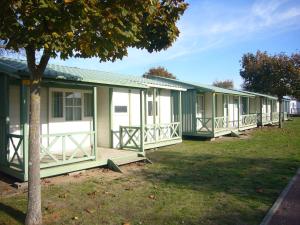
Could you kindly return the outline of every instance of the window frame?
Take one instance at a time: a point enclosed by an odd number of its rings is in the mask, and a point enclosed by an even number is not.
[[[84,94],[87,93],[92,94],[93,97],[93,91],[91,90],[86,89],[58,88],[49,88],[48,95],[48,105],[49,121],[56,122],[68,122],[85,121],[89,120],[93,118],[93,116],[85,116],[84,111]],[[81,93],[81,120],[66,120],[66,103],[65,101],[66,97],[66,93],[69,93],[67,92],[72,92],[72,93],[76,92]],[[53,117],[52,114],[53,107],[52,102],[52,93],[55,92],[62,92],[63,96],[63,117]],[[92,105],[92,115],[94,110]]]

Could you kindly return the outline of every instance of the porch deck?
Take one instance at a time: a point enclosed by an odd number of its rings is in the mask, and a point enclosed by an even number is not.
[[[146,159],[138,151],[126,150],[121,150],[117,149],[97,147],[96,159],[84,160],[72,163],[53,166],[43,167],[50,161],[42,160],[41,163],[41,172],[40,174],[42,178],[52,176],[58,175],[81,170],[87,169],[104,166],[108,165],[109,160],[113,160],[117,165],[122,165],[143,160]],[[26,173],[11,166],[9,167],[5,167],[1,166],[1,170],[6,173],[19,179],[27,182],[28,177]]]

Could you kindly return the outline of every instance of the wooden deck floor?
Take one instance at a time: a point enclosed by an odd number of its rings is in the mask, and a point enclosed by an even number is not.
[[[98,147],[97,150],[98,151],[97,158],[97,162],[98,160],[101,161],[111,159],[125,158],[128,157],[133,156],[137,156],[138,152],[137,151],[127,150],[116,149],[108,148]]]

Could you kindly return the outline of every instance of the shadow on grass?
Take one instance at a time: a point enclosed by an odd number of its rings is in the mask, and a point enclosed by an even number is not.
[[[183,152],[165,151],[161,151],[150,158],[158,166],[152,167],[143,171],[143,176],[154,182],[162,182],[168,185],[173,185],[179,188],[211,192],[223,192],[237,196],[241,198],[245,198],[253,200],[257,200],[261,202],[270,203],[270,199],[275,198],[288,182],[290,178],[294,174],[298,167],[300,161],[295,159],[288,159],[262,158],[258,156],[257,158],[245,157],[240,157],[236,155],[193,154],[186,154]]]
[[[7,215],[8,215],[18,221],[19,223],[24,224],[25,220],[26,214],[25,214],[21,211],[10,206],[4,204],[0,202],[0,212],[2,212]]]

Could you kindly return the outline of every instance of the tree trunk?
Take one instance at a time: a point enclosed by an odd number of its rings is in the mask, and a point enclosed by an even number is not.
[[[279,128],[283,128],[283,116],[282,113],[283,115],[282,108],[282,99],[280,99],[279,102]]]
[[[28,174],[28,201],[27,214],[25,224],[28,225],[38,225],[42,224],[41,201],[41,195],[40,172],[40,93],[41,79],[42,75],[38,73],[34,73],[31,80],[30,91],[30,115],[29,146],[29,151]]]

